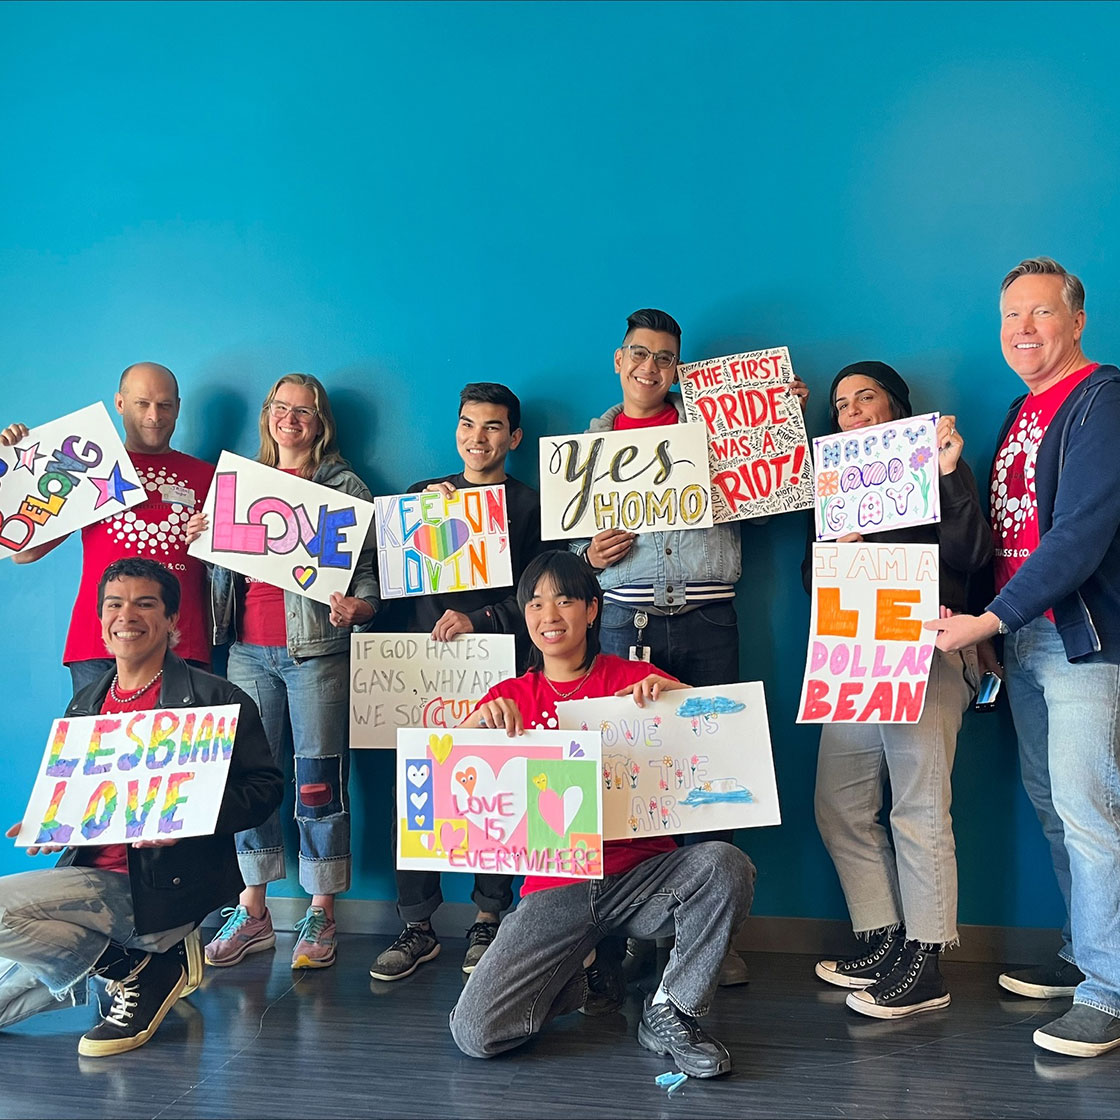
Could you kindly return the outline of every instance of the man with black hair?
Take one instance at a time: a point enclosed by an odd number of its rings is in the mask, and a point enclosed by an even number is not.
[[[158,707],[241,706],[225,789],[213,835],[66,849],[57,867],[0,878],[0,1029],[45,1009],[86,1003],[89,977],[107,980],[107,996],[100,1023],[82,1037],[78,1053],[94,1058],[132,1050],[147,1043],[188,983],[186,940],[205,916],[237,894],[243,887],[234,846],[234,832],[261,824],[282,800],[283,776],[273,763],[256,707],[245,693],[218,677],[188,665],[174,653],[180,605],[179,580],[165,567],[147,558],[125,558],[106,567],[96,589],[103,642],[114,658],[113,668],[72,698],[66,717],[141,711]],[[60,851],[59,845],[29,846],[29,856]],[[19,834],[19,823],[6,832],[11,838]]]
[[[458,473],[414,483],[408,491],[436,490],[448,495],[461,488],[500,485],[505,489],[513,586],[419,596],[410,600],[411,614],[409,629],[443,642],[469,633],[507,633],[517,638],[519,668],[528,652],[523,618],[517,604],[516,585],[525,567],[541,550],[539,493],[506,473],[506,457],[522,440],[520,400],[506,385],[482,382],[467,384],[461,392],[456,443],[464,468]],[[403,978],[440,953],[440,944],[429,920],[442,902],[439,873],[430,871],[396,871],[398,895],[397,910],[406,925],[399,938],[373,962],[370,975],[385,982]],[[512,876],[478,873],[472,897],[478,907],[477,919],[468,930],[468,947],[462,968],[469,975],[495,937],[501,912],[512,906]]]

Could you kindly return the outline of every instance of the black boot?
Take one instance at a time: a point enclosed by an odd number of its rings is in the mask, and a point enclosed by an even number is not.
[[[89,1057],[98,1057],[121,1053],[140,1047],[150,1039],[186,984],[186,970],[180,953],[173,950],[165,954],[130,954],[132,967],[123,978],[109,980],[106,991],[112,1002],[99,1024],[83,1036],[79,1043],[79,1054]],[[114,962],[114,970],[119,971],[119,963]]]
[[[868,951],[860,957],[841,960],[820,960],[815,967],[815,973],[821,979],[833,985],[848,988],[867,988],[886,978],[894,969],[902,953],[905,939],[905,929],[901,927],[883,930],[871,936]]]
[[[950,995],[939,969],[940,946],[927,946],[915,941],[907,941],[895,968],[889,976],[870,987],[850,993],[846,1000],[847,1006],[862,1014],[877,1018],[890,1019],[904,1017],[915,1013],[943,1008],[950,1003]]]

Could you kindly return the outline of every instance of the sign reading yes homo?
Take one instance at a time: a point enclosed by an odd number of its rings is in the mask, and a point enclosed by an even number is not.
[[[97,403],[33,429],[16,446],[0,447],[0,555],[9,556],[25,549],[50,542],[145,500],[147,495],[103,404]]]
[[[932,659],[935,655],[934,632],[923,629],[923,623],[939,616],[939,546],[914,544],[907,545],[839,543],[813,545],[812,609],[807,663],[797,723],[916,723],[922,714]]]
[[[16,842],[17,846],[53,844],[80,846],[211,835],[220,809],[233,748],[240,704],[182,709],[158,709],[139,712],[66,718],[54,721]]]
[[[679,377],[688,418],[704,422],[708,433],[714,518],[717,523],[810,508],[813,504],[813,479],[809,470],[808,443],[800,405],[788,387],[794,376],[787,347],[776,348],[716,358],[680,366]]]
[[[204,508],[209,520],[209,529],[187,549],[190,555],[328,605],[332,592],[346,593],[372,521],[372,503],[223,450]]]
[[[667,530],[712,527],[713,521],[706,431],[702,424],[673,425],[540,439],[541,514],[543,539],[590,537],[608,528],[640,533]]]

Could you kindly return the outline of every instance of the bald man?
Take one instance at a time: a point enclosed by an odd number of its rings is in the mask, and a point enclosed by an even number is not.
[[[182,587],[182,607],[178,627],[180,636],[176,651],[184,659],[206,668],[210,661],[210,644],[205,615],[205,566],[186,553],[185,525],[192,514],[201,509],[213,476],[214,466],[170,448],[180,408],[177,380],[169,369],[156,363],[144,362],[131,365],[122,373],[114,402],[125,430],[125,447],[148,494],[144,502],[82,529],[83,558],[82,573],[62,660],[72,674],[75,692],[98,679],[112,664],[101,637],[96,608],[97,580],[110,562],[130,556],[148,557],[174,572]],[[62,543],[65,537],[12,555],[16,564],[35,562]],[[25,438],[28,428],[15,423],[0,432],[0,444],[11,445]]]

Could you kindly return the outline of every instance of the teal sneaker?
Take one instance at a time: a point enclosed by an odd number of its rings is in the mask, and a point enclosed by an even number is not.
[[[275,946],[275,935],[270,914],[267,907],[262,918],[253,918],[244,906],[240,905],[220,911],[227,920],[205,949],[205,961],[213,967],[231,966],[240,962],[246,955],[267,950]]]
[[[336,922],[328,917],[325,910],[320,907],[310,906],[303,919],[293,928],[299,936],[292,954],[292,969],[323,968],[332,965],[336,958]]]

